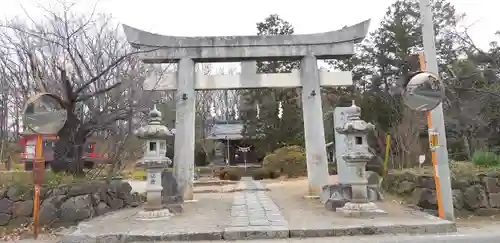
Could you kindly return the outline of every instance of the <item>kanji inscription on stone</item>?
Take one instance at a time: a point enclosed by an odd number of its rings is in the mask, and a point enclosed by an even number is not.
[[[155,181],[156,178],[156,174],[154,173],[151,174],[150,184],[154,185],[156,183],[156,179]]]

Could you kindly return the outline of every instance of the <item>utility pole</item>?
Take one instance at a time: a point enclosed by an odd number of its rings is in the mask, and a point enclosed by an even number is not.
[[[452,221],[455,221],[451,185],[450,172],[447,148],[446,134],[444,122],[444,117],[442,103],[431,111],[430,110],[429,129],[429,137],[431,138],[433,134],[437,136],[437,142],[436,146],[431,148],[436,152],[436,165],[434,165],[434,170],[436,181],[436,187],[439,210],[439,216],[444,219]],[[420,0],[421,21],[425,61],[427,70],[439,77],[439,73],[437,61],[437,56],[435,44],[435,34],[433,26],[433,18],[430,0]]]

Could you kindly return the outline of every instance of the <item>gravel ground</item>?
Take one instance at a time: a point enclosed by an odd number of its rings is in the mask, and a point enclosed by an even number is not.
[[[304,197],[307,193],[307,180],[302,179],[282,182],[278,183],[267,183],[267,187],[271,190],[268,193],[274,201],[280,208],[288,223],[290,229],[313,228],[323,229],[334,228],[339,228],[362,225],[418,225],[437,224],[439,220],[424,217],[420,212],[416,212],[394,203],[390,201],[381,202],[376,204],[389,214],[367,218],[357,218],[345,217],[339,213],[329,211],[325,209],[318,199],[309,199]],[[331,176],[331,181],[335,181],[337,176]]]
[[[189,232],[221,232],[227,224],[233,199],[233,195],[229,193],[209,193],[197,195],[198,202],[184,204],[184,211],[181,215],[176,215],[168,219],[151,221],[135,220],[135,214],[140,210],[139,208],[122,210],[84,222],[80,223],[78,227],[79,234],[100,235],[107,235],[111,234],[116,235],[166,235]]]

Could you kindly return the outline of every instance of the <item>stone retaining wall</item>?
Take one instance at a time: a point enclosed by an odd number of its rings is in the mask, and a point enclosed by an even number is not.
[[[41,187],[41,203],[39,217],[40,225],[62,225],[71,224],[112,211],[128,207],[136,207],[140,205],[142,201],[140,196],[136,193],[131,194],[131,187],[128,182],[114,181],[110,184],[99,182],[86,183],[67,185],[61,185],[54,188]],[[0,226],[11,225],[20,225],[32,221],[33,211],[33,189],[20,186],[11,186],[0,191]]]
[[[500,213],[500,173],[491,173],[474,175],[467,177],[452,179],[452,185],[453,201],[455,209],[458,213],[463,212],[472,212],[477,215],[487,216]],[[434,214],[437,207],[436,189],[434,177],[426,175],[420,175],[410,172],[395,172],[389,174],[384,181],[383,186],[385,190],[391,193],[407,197],[409,203],[417,206],[423,210]]]

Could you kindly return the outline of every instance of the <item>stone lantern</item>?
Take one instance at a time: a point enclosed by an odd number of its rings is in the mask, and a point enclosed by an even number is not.
[[[162,202],[162,173],[172,162],[170,158],[166,157],[166,138],[173,135],[166,126],[162,124],[161,112],[157,110],[155,105],[149,113],[149,120],[147,125],[138,129],[136,133],[137,137],[145,141],[144,146],[144,155],[136,164],[136,166],[145,168],[147,173],[147,184],[146,189],[147,197],[143,215],[147,218],[165,217],[170,215],[169,209],[163,209]]]
[[[337,132],[346,136],[347,151],[341,156],[346,162],[350,174],[347,182],[351,187],[351,195],[350,202],[346,203],[343,208],[338,209],[348,215],[360,215],[383,213],[384,211],[380,210],[377,205],[370,201],[368,195],[368,189],[366,175],[366,165],[374,156],[369,150],[369,146],[367,140],[367,136],[370,131],[374,129],[374,125],[365,121],[360,118],[361,111],[360,107],[356,106],[353,101],[353,105],[346,110],[347,116],[347,120],[344,125],[344,126],[336,128]]]

